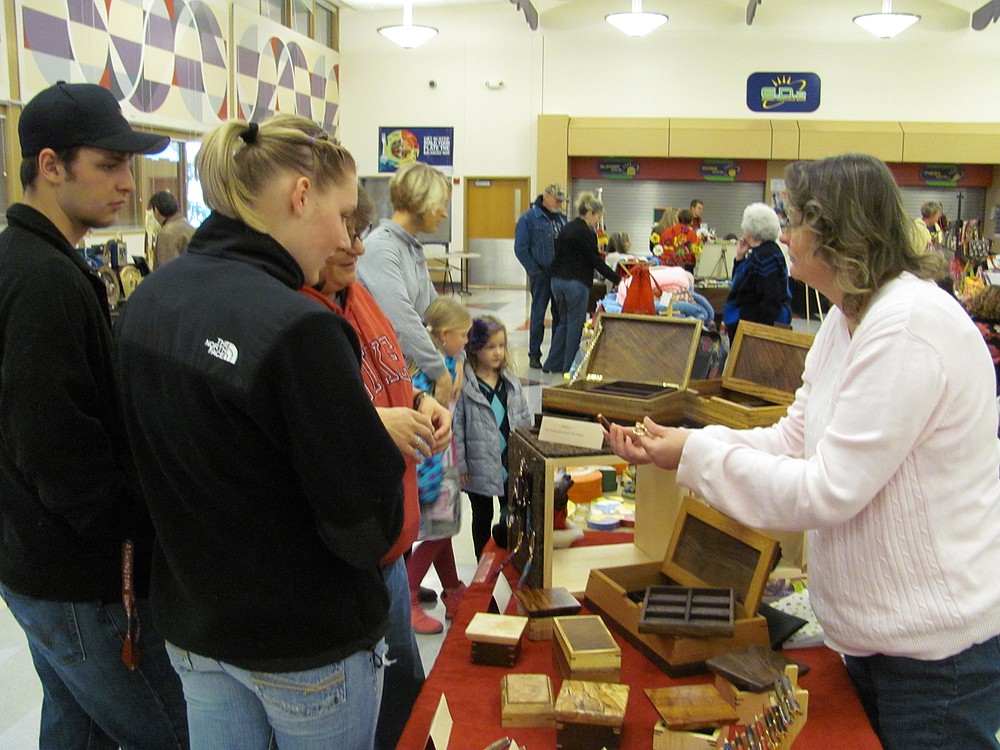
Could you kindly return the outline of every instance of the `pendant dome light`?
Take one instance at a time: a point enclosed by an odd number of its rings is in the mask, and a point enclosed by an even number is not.
[[[893,13],[892,8],[892,0],[882,0],[882,12],[857,16],[852,21],[862,28],[881,38],[890,38],[894,37],[920,20],[920,15],[905,13]]]
[[[631,7],[631,12],[620,12],[607,15],[605,20],[610,24],[629,36],[637,37],[644,36],[664,24],[669,19],[665,14],[650,12],[643,12],[641,6],[641,0],[632,0]]]
[[[401,47],[409,49],[418,47],[437,35],[438,29],[429,26],[413,25],[412,20],[412,0],[404,0],[403,7],[403,25],[380,27],[378,32]]]

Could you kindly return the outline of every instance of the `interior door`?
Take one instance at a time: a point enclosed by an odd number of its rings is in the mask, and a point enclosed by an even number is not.
[[[528,178],[511,178],[467,177],[465,181],[465,206],[467,251],[480,256],[468,260],[469,284],[480,286],[525,288],[528,277],[512,252],[516,222],[527,209],[532,198],[529,191],[530,185]]]

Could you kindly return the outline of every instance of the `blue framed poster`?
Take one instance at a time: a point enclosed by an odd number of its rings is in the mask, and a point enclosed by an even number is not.
[[[416,161],[433,166],[450,175],[453,169],[454,128],[442,127],[379,127],[379,150],[378,169],[379,173],[394,172],[401,166]]]
[[[817,110],[820,104],[820,77],[814,73],[757,72],[750,75],[747,80],[746,102],[749,109],[755,112],[812,112]]]

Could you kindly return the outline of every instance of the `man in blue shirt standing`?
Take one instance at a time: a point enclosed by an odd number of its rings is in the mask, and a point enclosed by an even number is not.
[[[561,208],[567,197],[561,183],[549,184],[519,220],[516,227],[514,250],[517,258],[528,274],[532,301],[530,313],[529,344],[529,366],[533,369],[541,369],[541,345],[544,335],[544,318],[552,297],[550,284],[551,278],[549,270],[554,258],[555,240],[560,231],[567,223],[567,219]],[[558,322],[557,310],[552,306],[553,330]]]

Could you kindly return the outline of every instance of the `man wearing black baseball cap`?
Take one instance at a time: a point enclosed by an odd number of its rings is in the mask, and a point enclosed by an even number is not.
[[[105,286],[73,248],[91,228],[111,226],[135,189],[130,164],[132,154],[159,152],[170,139],[132,130],[111,92],[97,85],[59,83],[38,94],[24,107],[19,123],[24,199],[7,210],[8,228],[0,234],[0,520],[0,594],[23,629],[43,690],[39,747],[187,748],[188,734],[183,691],[152,622],[147,603],[152,530],[130,457],[113,369],[110,317]]]

